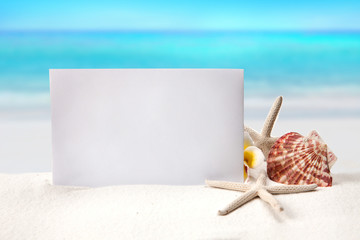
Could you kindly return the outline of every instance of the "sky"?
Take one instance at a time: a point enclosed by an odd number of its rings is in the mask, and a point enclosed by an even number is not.
[[[211,0],[183,0],[172,1],[160,0],[156,1],[148,0],[132,0],[128,1],[120,0],[103,0],[99,1],[85,0],[56,0],[52,1],[46,0],[0,0],[0,30],[24,30],[28,31],[37,30],[186,30],[294,30],[302,30],[311,31],[315,30],[356,31],[360,30],[360,0],[312,0],[292,1],[288,0],[272,1]]]

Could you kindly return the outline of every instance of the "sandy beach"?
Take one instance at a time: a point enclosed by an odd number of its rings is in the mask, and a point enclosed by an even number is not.
[[[49,4],[33,1],[2,1],[0,12],[0,240],[163,239],[270,239],[327,239],[360,240],[360,162],[359,157],[360,105],[360,1],[351,0],[317,1],[273,1],[270,5],[263,1],[83,1],[53,1]],[[313,189],[309,192],[276,195],[270,204],[262,200],[273,199],[266,193],[264,184],[277,184],[268,179],[266,183],[260,180],[254,187],[236,185],[251,192],[244,193],[205,186],[205,176],[219,180],[223,176],[233,176],[222,170],[229,159],[240,165],[227,167],[242,180],[241,133],[235,132],[241,120],[240,106],[232,107],[235,102],[244,100],[244,124],[259,132],[274,100],[281,95],[284,99],[279,116],[272,132],[272,137],[280,137],[289,132],[297,132],[305,136],[315,129],[338,159],[331,169],[332,186]],[[106,82],[107,75],[92,74],[99,82],[88,81],[91,77],[82,78],[77,75],[64,75],[55,86],[48,69],[165,69],[244,69],[244,92],[222,105],[222,100],[239,90],[239,85],[231,85],[231,91],[225,93],[228,75],[220,76],[218,84],[205,98],[201,93],[209,85],[206,78],[198,88],[192,88],[194,78],[177,73],[175,78],[188,83],[176,105],[169,102],[175,96],[164,87],[148,80],[160,78],[146,75],[142,84],[136,84],[135,94],[123,89],[128,83],[116,82],[123,92]],[[130,176],[143,181],[144,172],[161,177],[160,168],[174,180],[176,174],[168,174],[171,167],[180,177],[180,184],[190,179],[191,170],[217,170],[219,174],[194,175],[199,177],[197,185],[153,185],[146,181],[136,185],[111,185],[107,181],[103,187],[82,187],[53,185],[50,85],[52,96],[58,99],[63,111],[59,111],[53,101],[54,118],[68,123],[56,125],[55,140],[64,135],[61,141],[55,141],[56,170],[61,164],[67,168],[63,179],[79,179],[85,171],[94,183],[98,183],[97,174],[111,179],[105,168],[110,169],[114,177]],[[165,118],[151,107],[153,102],[157,105],[163,104],[174,113],[170,117],[176,121],[159,122]],[[248,200],[243,206],[226,216],[219,216],[217,211],[233,205]],[[194,101],[207,104],[190,113],[184,103],[193,105]],[[142,108],[135,103],[149,92],[151,97]],[[286,192],[314,187],[280,186]],[[132,168],[120,163],[117,169],[113,167],[120,160],[135,164]],[[182,129],[178,122],[183,116],[190,116]],[[185,139],[172,144],[171,138],[179,140],[176,129]],[[106,127],[98,129],[90,124],[93,117],[96,123]],[[143,163],[150,156],[160,156],[148,161],[153,170]],[[114,105],[118,103],[130,109],[129,113]],[[293,169],[297,174],[304,165],[296,164]],[[157,92],[169,94],[168,98],[157,97]],[[195,113],[212,113],[203,119]],[[229,122],[225,123],[216,119],[228,116]],[[145,125],[143,120],[154,120],[154,124]],[[121,80],[127,74],[117,76],[113,81]],[[82,109],[96,114],[88,117]],[[238,150],[236,157],[232,157],[233,148]],[[85,96],[84,104],[75,104]],[[94,140],[82,135],[91,133]],[[218,141],[210,145],[203,144],[214,140]],[[312,171],[319,166],[305,167]],[[76,169],[80,169],[72,174],[68,169]],[[122,129],[114,131],[114,124]],[[165,128],[167,134],[158,134]],[[250,200],[256,194],[262,197]],[[216,98],[218,90],[222,98]],[[95,90],[88,92],[89,85]],[[321,180],[330,180],[328,175]],[[57,88],[61,94],[53,93]],[[71,147],[78,147],[77,153]]]
[[[11,118],[11,114],[4,120],[0,121],[0,196],[0,235],[0,239],[142,239],[288,239],[290,235],[294,239],[358,239],[360,209],[358,205],[360,181],[360,162],[358,158],[357,135],[360,131],[360,118],[323,117],[319,118],[293,118],[280,115],[273,130],[273,136],[280,136],[293,130],[305,135],[314,129],[318,131],[324,140],[337,156],[338,160],[332,168],[333,184],[332,188],[318,188],[312,193],[287,194],[277,195],[276,199],[282,204],[285,210],[279,214],[274,212],[269,205],[257,198],[226,217],[218,216],[216,212],[242,194],[242,193],[199,186],[128,185],[93,188],[54,186],[52,182],[51,165],[52,156],[51,147],[51,123],[45,112],[41,115],[32,113],[32,117],[27,113],[23,113],[23,118]],[[267,112],[265,108],[261,112],[262,118],[245,118],[245,124],[259,131]]]
[[[241,195],[242,193],[200,186],[130,185],[115,186],[96,188],[81,188],[52,186],[51,181],[51,174],[47,173],[30,174],[0,175],[0,239],[7,239],[118,239],[290,239],[359,239],[359,220],[360,210],[358,203],[360,192],[353,190],[360,187],[360,174],[334,174],[334,185],[330,188],[318,188],[313,192],[294,194],[283,194],[274,196],[285,207],[283,212],[277,213],[266,203],[258,199],[252,200],[234,212],[226,216],[218,216],[217,211]]]
[[[0,167],[1,171],[0,178],[0,239],[145,239],[286,239],[290,236],[294,239],[358,239],[360,209],[358,205],[360,181],[360,162],[358,158],[356,135],[360,129],[360,119],[303,119],[297,120],[279,119],[274,130],[274,135],[278,136],[286,132],[295,131],[305,134],[315,128],[337,155],[338,160],[332,169],[333,183],[332,188],[319,188],[310,193],[289,194],[275,195],[276,199],[283,205],[284,211],[279,214],[273,211],[270,206],[257,198],[225,217],[216,215],[218,211],[243,193],[210,188],[203,186],[127,185],[96,188],[84,188],[56,186],[52,185],[51,164],[51,126],[49,120],[42,120],[1,122],[0,127]],[[261,128],[262,120],[248,120],[247,124],[257,129]],[[20,174],[3,174],[5,173],[22,173]]]

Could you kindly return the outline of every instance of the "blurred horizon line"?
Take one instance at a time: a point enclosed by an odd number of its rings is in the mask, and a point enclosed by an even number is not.
[[[0,29],[0,34],[5,33],[248,33],[267,33],[271,34],[282,33],[292,33],[315,34],[360,34],[360,29],[296,29],[298,30],[290,29],[272,29],[274,30],[265,29],[261,30],[257,29],[249,30],[251,29],[217,29],[179,29]]]

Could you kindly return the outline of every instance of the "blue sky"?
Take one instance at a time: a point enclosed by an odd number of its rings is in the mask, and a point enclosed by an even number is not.
[[[94,1],[88,0],[73,1],[69,0],[37,0],[33,1],[25,0],[0,0],[0,30],[311,30],[360,30],[360,1],[356,0],[317,1],[313,0],[291,1],[256,1],[224,0],[195,0],[167,1],[135,0],[127,1],[119,0],[115,1],[109,0]]]

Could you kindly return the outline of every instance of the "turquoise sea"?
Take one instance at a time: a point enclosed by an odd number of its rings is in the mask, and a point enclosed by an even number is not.
[[[270,99],[280,94],[294,100],[293,105],[297,107],[298,102],[304,100],[303,106],[315,107],[311,114],[321,112],[326,115],[339,113],[352,116],[360,114],[360,32],[354,32],[62,32],[51,31],[47,32],[0,32],[0,111],[11,111],[18,109],[49,109],[49,90],[48,69],[53,68],[241,68],[245,69],[245,97],[249,105],[256,107],[262,104],[258,99]],[[335,108],[327,106],[329,101]]]

